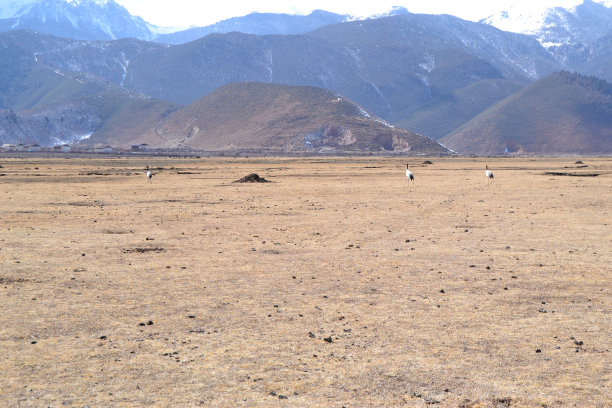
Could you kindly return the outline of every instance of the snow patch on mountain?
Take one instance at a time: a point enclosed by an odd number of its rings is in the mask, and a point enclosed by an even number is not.
[[[0,0],[0,18],[4,19],[9,18],[13,18],[18,17],[28,12],[31,8],[39,0]]]
[[[480,22],[494,26],[500,30],[518,33],[533,35],[537,33],[544,24],[548,10],[547,8],[526,10],[518,6],[514,6],[497,14],[490,16]]]
[[[67,2],[72,5],[76,6],[80,6],[81,4],[92,3],[102,6],[106,5],[109,1],[110,0],[64,0]]]
[[[162,35],[165,34],[170,34],[181,31],[186,30],[190,28],[195,28],[193,27],[184,27],[164,26],[160,26],[156,25],[146,22],[146,24],[150,32],[156,36]]]
[[[54,146],[67,144],[71,144],[89,139],[93,134],[93,132],[88,132],[90,133],[82,134],[65,135],[62,137],[53,136],[49,139],[51,140],[50,146]]]

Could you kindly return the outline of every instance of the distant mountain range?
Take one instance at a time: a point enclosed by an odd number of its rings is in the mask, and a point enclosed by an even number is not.
[[[286,36],[257,36],[238,33],[216,34],[183,45],[171,46],[137,40],[121,40],[110,42],[88,42],[63,39],[30,32],[16,31],[0,34],[0,68],[5,73],[0,82],[0,108],[17,110],[83,96],[82,88],[100,91],[99,87],[117,86],[158,99],[184,105],[194,101],[223,85],[235,82],[253,81],[324,88],[345,96],[385,120],[394,123],[408,117],[425,105],[441,99],[447,100],[449,94],[465,89],[464,93],[482,93],[484,88],[473,86],[480,81],[507,80],[523,86],[535,79],[560,69],[560,65],[544,50],[536,40],[526,36],[502,32],[490,26],[468,22],[449,16],[435,16],[406,14],[378,19],[329,25],[305,34]],[[90,81],[72,81],[70,87],[55,88],[77,75],[89,75]],[[32,76],[45,66],[48,77],[42,82],[35,80]],[[504,91],[492,97],[493,102],[508,95]],[[55,92],[40,92],[47,88]]]
[[[15,30],[30,30],[72,39],[105,41],[126,38],[130,38],[172,44],[182,44],[216,33],[239,32],[258,35],[284,35],[301,34],[326,25],[338,23],[355,19],[349,15],[341,15],[317,9],[308,15],[295,15],[279,13],[260,13],[256,12],[243,16],[234,17],[203,27],[193,27],[186,29],[174,29],[170,27],[161,27],[145,22],[141,17],[133,16],[122,6],[111,0],[0,0],[0,32]],[[409,13],[404,7],[393,7],[389,12],[375,18]]]
[[[246,16],[230,18],[208,26],[202,27],[197,27],[166,34],[161,34],[156,37],[156,41],[169,44],[182,44],[202,38],[210,34],[220,33],[239,32],[247,34],[264,35],[284,35],[301,34],[326,25],[348,21],[351,17],[347,15],[341,15],[320,10],[315,10],[310,14],[305,16],[299,15],[278,14],[272,13],[252,13]]]
[[[401,127],[447,143],[454,151],[499,154],[506,152],[545,152],[544,145],[553,152],[590,151],[598,146],[606,153],[608,144],[584,141],[584,150],[566,142],[555,144],[517,139],[501,121],[495,127],[499,134],[484,132],[499,121],[490,112],[519,111],[511,101],[521,101],[524,105],[538,94],[530,89],[568,88],[550,74],[561,71],[578,71],[576,84],[612,78],[612,32],[608,7],[589,1],[571,10],[554,9],[542,20],[547,30],[532,28],[529,35],[502,31],[492,25],[511,25],[512,12],[492,17],[479,24],[446,15],[418,15],[396,8],[389,16],[349,22],[349,17],[320,11],[304,16],[253,13],[208,27],[164,35],[111,0],[0,0],[0,27],[57,29],[56,36],[15,29],[0,34],[0,142],[34,142],[49,145],[59,141],[123,145],[141,141],[152,145],[226,148],[253,148],[253,140],[264,140],[273,150],[290,144],[275,143],[258,134],[240,132],[236,126],[251,126],[242,119],[253,117],[240,109],[247,95],[255,100],[269,100],[271,89],[298,99],[308,94],[300,89],[328,90],[344,100],[349,100],[373,118],[395,125],[394,133]],[[162,120],[172,115],[181,124],[186,107],[213,110],[210,100],[201,98],[220,90],[239,93],[233,107],[225,101],[224,111],[241,115],[225,126],[247,138],[238,142],[223,137],[217,144],[208,139],[187,143],[189,133]],[[586,122],[597,117],[592,126],[571,128],[586,134],[580,137],[607,138],[606,124],[596,112],[607,112],[606,91],[598,91],[598,98],[567,111],[560,103],[555,114]],[[316,120],[314,113],[312,122],[300,127],[285,126],[283,132],[309,132]],[[606,88],[600,84],[574,88],[576,95],[598,89]],[[360,142],[351,146],[378,152],[380,145]],[[539,128],[538,132],[526,132],[536,139],[552,133]],[[171,45],[142,40],[151,38],[185,44]],[[526,124],[546,123],[552,127],[553,121],[526,120]],[[480,151],[464,138],[480,140]],[[321,104],[333,116],[336,105]],[[227,84],[258,83],[247,88]],[[204,110],[190,119],[208,117]],[[231,32],[233,27],[254,33]],[[544,113],[532,106],[532,114]],[[273,134],[276,127],[263,127]],[[485,118],[491,126],[480,126]],[[281,92],[277,85],[290,87]],[[555,95],[554,89],[541,93]],[[146,124],[157,125],[155,132]],[[368,134],[382,134],[371,129]]]

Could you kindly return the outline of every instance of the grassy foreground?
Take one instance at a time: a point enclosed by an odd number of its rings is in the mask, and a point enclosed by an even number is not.
[[[435,163],[424,166],[422,159],[355,158],[263,159],[0,159],[0,407],[261,406],[374,407],[386,406],[445,407],[611,407],[612,215],[612,159],[593,158],[569,159],[430,159]],[[253,172],[273,182],[264,184],[239,184],[231,182]],[[403,173],[408,160],[417,182],[409,186]],[[484,175],[485,162],[496,176],[491,186]],[[151,184],[144,175],[147,164],[154,169]]]

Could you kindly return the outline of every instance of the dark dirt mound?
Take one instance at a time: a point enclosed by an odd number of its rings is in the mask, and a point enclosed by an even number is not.
[[[429,160],[425,160],[423,163],[424,165],[428,165],[433,164],[433,162]]]
[[[237,183],[265,183],[270,182],[264,178],[260,177],[257,173],[252,173],[240,179],[235,181]]]

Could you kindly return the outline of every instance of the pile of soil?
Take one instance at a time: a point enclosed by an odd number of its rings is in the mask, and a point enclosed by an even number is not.
[[[264,178],[260,177],[259,175],[255,173],[248,174],[250,175],[245,176],[240,179],[235,181],[237,183],[265,183],[270,182]]]

